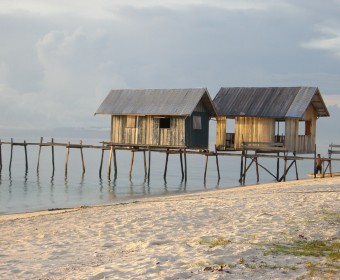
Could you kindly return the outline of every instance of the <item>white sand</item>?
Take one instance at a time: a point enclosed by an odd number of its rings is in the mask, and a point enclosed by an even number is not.
[[[261,185],[241,188],[145,199],[125,204],[28,214],[0,216],[0,279],[201,279],[340,279],[339,261],[330,260],[327,256],[295,256],[291,254],[264,254],[275,244],[288,244],[299,240],[303,241],[322,240],[328,242],[339,242],[340,202],[339,204],[340,177]],[[212,246],[214,240],[225,241],[226,245],[217,242],[217,246]]]

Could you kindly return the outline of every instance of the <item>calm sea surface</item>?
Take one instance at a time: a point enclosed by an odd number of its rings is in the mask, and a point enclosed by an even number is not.
[[[151,174],[149,183],[144,178],[144,170],[143,153],[135,153],[132,178],[129,175],[132,152],[128,151],[117,151],[118,176],[114,179],[113,163],[111,173],[111,180],[108,179],[108,163],[109,151],[105,152],[101,180],[99,174],[101,154],[101,149],[83,149],[86,172],[82,175],[80,149],[70,149],[67,177],[65,174],[65,167],[66,151],[65,147],[55,147],[55,170],[53,175],[51,147],[43,147],[41,151],[39,172],[37,174],[38,146],[28,146],[28,173],[25,172],[25,160],[24,147],[14,146],[11,172],[9,171],[10,151],[10,145],[2,145],[2,170],[0,174],[0,213],[16,213],[50,209],[106,204],[122,201],[128,199],[136,199],[145,196],[173,194],[239,186],[238,182],[240,171],[240,157],[220,156],[219,160],[221,179],[218,181],[215,157],[209,157],[207,177],[204,183],[205,156],[197,155],[188,155],[187,159],[188,169],[188,178],[186,182],[182,181],[179,155],[170,155],[168,165],[166,182],[163,177],[166,155],[162,153],[151,152]],[[309,160],[298,161],[299,178],[307,178],[307,173],[312,172],[313,162]],[[258,161],[275,174],[276,160],[262,160]],[[260,168],[260,183],[273,182],[273,178],[267,172]],[[256,184],[255,168],[253,165],[247,174],[247,184]],[[79,139],[55,139],[55,142],[79,144]],[[84,139],[82,144],[89,144],[100,145],[100,140],[90,139]],[[295,168],[292,168],[288,175],[288,180],[295,179]],[[39,138],[26,139],[27,142],[40,142]],[[24,139],[17,138],[14,142],[23,142]],[[9,139],[2,139],[2,141],[9,141]]]

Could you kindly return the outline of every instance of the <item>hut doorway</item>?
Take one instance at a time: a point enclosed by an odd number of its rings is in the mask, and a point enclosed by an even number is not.
[[[285,137],[285,121],[276,121],[275,124],[275,142],[280,143],[284,143]]]
[[[227,117],[226,122],[226,147],[229,148],[233,148],[235,143],[235,119],[228,119]]]

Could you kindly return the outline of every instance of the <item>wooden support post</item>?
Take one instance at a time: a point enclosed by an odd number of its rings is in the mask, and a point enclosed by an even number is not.
[[[27,151],[27,147],[26,140],[24,140],[24,144],[25,158],[25,167],[26,167],[25,171],[27,174],[28,170],[28,162]]]
[[[168,148],[166,154],[166,159],[164,173],[163,178],[164,176],[164,180],[166,180],[167,170],[168,164],[169,150]]]
[[[220,179],[220,174],[219,165],[218,156],[217,152],[215,152],[216,162],[218,177],[218,182]]]
[[[103,163],[104,153],[104,149],[105,151],[104,146],[104,142],[102,145],[101,151],[102,150],[101,154],[101,158],[99,172],[99,178],[101,179],[102,177],[101,176]]]
[[[82,165],[82,173],[84,176],[85,170],[85,166],[83,152],[82,148],[83,150],[82,145],[82,140],[80,140],[80,150]]]
[[[134,160],[134,153],[136,152],[132,151],[132,155],[130,165],[130,171],[129,176],[130,174],[130,180],[132,177],[132,172]]]
[[[148,175],[147,177],[149,183],[150,180],[151,164],[151,149],[149,145],[148,150]]]
[[[298,180],[299,180],[298,171],[296,159],[294,159],[295,166],[296,178]],[[294,157],[296,157],[296,153],[295,152],[293,153]]]
[[[111,173],[111,164],[112,158],[113,148],[111,145],[110,150],[109,158],[108,167],[108,178],[110,181]]]
[[[39,169],[40,159],[41,149],[42,147],[43,137],[40,138],[39,150],[38,154],[37,169],[37,175],[39,173]]]
[[[259,181],[259,173],[258,162],[258,158],[256,157],[253,159],[255,160],[256,168],[257,184]]]
[[[241,155],[240,171],[240,174],[239,183],[242,184],[243,176],[243,164],[244,154],[244,150],[242,150]]]
[[[185,172],[185,176],[184,177],[186,183],[187,180],[187,160],[186,149],[184,149],[184,160]]]
[[[284,181],[286,181],[287,169],[287,158],[285,153],[284,160],[284,178],[283,176]]]
[[[144,166],[144,180],[146,180],[147,176],[147,167],[146,156],[146,152],[147,151],[143,150],[143,154]]]
[[[51,145],[52,155],[52,167],[53,169],[52,174],[52,178],[54,175],[55,168],[54,153],[54,140],[52,137],[51,141],[52,147]]]
[[[246,165],[247,159],[247,151],[245,151],[244,160],[244,167],[243,178],[242,183],[244,186],[245,182],[247,169]]]
[[[315,143],[314,156],[314,161],[313,168],[314,166],[313,170],[314,174],[314,178],[316,178],[316,145]]]
[[[118,178],[117,177],[117,164],[116,153],[116,149],[113,149],[114,164],[114,179]]]
[[[206,155],[205,169],[204,176],[204,183],[206,180],[207,169],[208,163],[208,155]]]
[[[183,181],[184,177],[183,162],[182,151],[180,148],[180,163],[181,169],[182,179]]]
[[[276,180],[279,181],[280,173],[280,160],[279,155],[280,157],[280,152],[278,152],[277,155],[277,165],[276,176]]]
[[[9,172],[11,172],[12,159],[13,153],[13,138],[11,138],[11,148],[10,157]]]
[[[70,142],[68,142],[68,145],[66,147],[66,153],[65,168],[65,177],[67,177],[68,162],[69,154],[69,148]]]

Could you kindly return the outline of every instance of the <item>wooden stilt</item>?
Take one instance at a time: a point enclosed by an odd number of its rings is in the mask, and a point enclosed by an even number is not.
[[[52,153],[52,171],[53,169],[52,174],[52,178],[54,175],[55,168],[54,153],[54,140],[52,137],[51,141],[52,145],[51,147]]]
[[[240,171],[240,174],[239,183],[242,184],[243,176],[243,166],[244,154],[244,150],[242,150],[241,155]]]
[[[114,164],[114,179],[118,178],[117,177],[117,162],[116,153],[116,149],[113,149]]]
[[[163,174],[164,179],[166,179],[167,171],[168,163],[169,153],[169,149],[167,149],[166,156],[166,160],[165,164],[164,175]]]
[[[69,148],[70,142],[68,142],[68,145],[66,147],[66,153],[65,168],[65,177],[67,177],[68,162],[69,154]]]
[[[85,166],[83,152],[82,144],[82,140],[80,140],[80,150],[82,165],[82,174],[86,173],[85,172]]]
[[[289,165],[288,168],[286,166],[285,169],[286,170],[284,176],[283,174],[279,181],[280,183],[281,181],[287,179],[285,177],[288,173],[291,167],[293,166],[294,162],[293,160]],[[288,160],[289,159],[285,160],[288,161]]]
[[[186,149],[184,149],[184,160],[185,174],[184,179],[186,183],[187,180],[187,160]]]
[[[180,152],[180,163],[181,167],[182,181],[184,177],[183,162],[183,155],[182,157],[183,154],[181,149]]]
[[[134,160],[134,153],[136,152],[132,151],[132,155],[130,163],[130,174],[129,172],[130,176],[130,180],[132,177],[132,172]]]
[[[217,152],[215,152],[216,162],[218,177],[218,182],[220,180],[220,176],[219,163],[218,156]]]
[[[204,183],[206,180],[207,169],[208,163],[208,155],[206,155],[205,169],[204,176]]]
[[[280,162],[279,155],[280,157],[280,152],[278,152],[277,155],[277,165],[276,176],[276,180],[279,181],[280,173],[280,169],[279,171],[280,167]]]
[[[10,159],[9,168],[9,172],[11,172],[12,159],[13,153],[13,138],[11,138],[11,146]]]
[[[297,164],[296,160],[294,160],[295,168],[296,175],[296,179],[299,180],[299,178]],[[293,153],[294,157],[296,157],[296,153],[295,152]]]
[[[151,149],[152,148],[148,147],[148,177],[147,175],[148,182],[150,181],[150,177],[151,165]]]
[[[314,178],[316,178],[316,152],[317,154],[316,149],[316,145],[315,143],[314,154],[314,161],[313,168],[314,166],[313,170],[314,174]]]
[[[247,169],[246,165],[247,159],[247,151],[245,151],[244,160],[244,167],[243,178],[242,183],[244,186],[245,182]]]
[[[24,140],[24,144],[25,158],[25,167],[26,167],[25,171],[27,174],[28,170],[28,162],[27,151],[27,147],[26,140]]]
[[[253,159],[255,160],[256,168],[257,184],[259,181],[259,173],[258,162],[258,158],[256,157]]]
[[[287,169],[287,160],[286,155],[285,153],[284,162],[284,181],[286,181]]]
[[[39,150],[38,154],[37,169],[37,175],[39,173],[39,169],[40,159],[41,149],[42,147],[43,137],[40,138]]]
[[[108,178],[110,181],[111,173],[111,164],[112,158],[113,148],[111,145],[110,150],[109,158],[108,167]]]
[[[146,180],[147,176],[147,167],[146,156],[146,152],[144,149],[143,153],[144,167],[144,180]]]
[[[104,153],[104,149],[105,151],[104,146],[104,142],[102,145],[101,154],[101,158],[99,172],[99,178],[101,179],[102,177],[101,176],[103,163]]]

